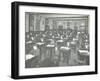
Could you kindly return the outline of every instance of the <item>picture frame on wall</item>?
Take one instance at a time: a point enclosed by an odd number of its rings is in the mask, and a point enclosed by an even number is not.
[[[80,75],[97,74],[97,23],[97,7],[95,6],[71,5],[63,4],[37,3],[33,2],[18,2],[16,1],[11,3],[11,20],[12,26],[11,41],[12,45],[11,62],[11,78],[16,79],[36,78],[49,77],[69,76],[76,75]]]

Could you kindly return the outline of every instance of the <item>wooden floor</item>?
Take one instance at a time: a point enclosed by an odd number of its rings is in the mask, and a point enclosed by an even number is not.
[[[50,58],[50,57],[47,57],[43,55],[47,55],[47,54],[42,54],[42,56],[41,56],[41,60],[39,56],[37,56],[30,59],[29,60],[26,60],[25,64],[26,68],[37,68],[38,67],[39,68],[40,67],[80,66],[80,65],[89,65],[87,63],[84,63],[84,61],[81,62],[81,61],[78,60],[78,53],[75,54],[73,51],[71,51],[71,57],[69,58],[69,62],[67,62],[67,58],[65,58],[62,56],[60,57],[62,59],[59,61],[59,59],[57,59],[56,60],[51,58],[57,58],[54,56]],[[48,53],[48,52],[45,52],[45,53]],[[47,51],[46,49],[45,51]],[[39,52],[38,52],[39,53]],[[39,55],[39,54],[38,55]]]

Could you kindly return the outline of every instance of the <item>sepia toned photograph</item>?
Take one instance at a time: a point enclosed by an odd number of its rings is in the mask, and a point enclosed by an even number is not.
[[[90,49],[89,51],[90,46],[89,41],[89,23],[88,25],[89,19],[89,15],[79,14],[67,14],[49,13],[39,13],[29,12],[25,12],[25,68],[32,68],[47,67],[51,67],[76,66],[85,66],[89,65]]]

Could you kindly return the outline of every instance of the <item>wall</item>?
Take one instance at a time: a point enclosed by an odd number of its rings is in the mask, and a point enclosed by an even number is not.
[[[11,60],[11,7],[10,5],[12,1],[15,1],[13,0],[1,0],[0,3],[0,11],[1,9],[0,14],[0,39],[1,37],[0,42],[0,81],[14,81],[14,80],[10,78],[10,70],[11,66],[10,68],[11,62],[10,64]],[[24,81],[34,81],[32,80],[37,81],[100,81],[100,74],[96,75],[89,75],[75,76],[59,77],[47,78],[31,79],[27,79]],[[37,2],[52,3],[64,4],[83,5],[97,6],[99,7],[99,11],[100,9],[100,0],[20,0],[23,1],[28,1],[33,2],[31,1]],[[98,55],[99,59],[98,61],[100,62],[100,50],[98,49],[99,51]],[[99,24],[98,29],[99,32],[100,30],[100,23],[97,24]],[[100,21],[100,15],[98,16],[98,21]],[[99,49],[100,47],[100,42],[98,43],[98,47]],[[100,41],[100,36],[99,35],[98,41]],[[99,62],[98,64],[99,68],[100,68],[100,64]],[[100,32],[97,33],[100,35]],[[100,10],[99,12],[99,14],[100,14]],[[19,80],[22,81],[24,80]],[[100,73],[100,69],[99,70]]]
[[[77,15],[70,16],[72,15],[67,15],[59,14],[61,15],[55,14],[45,14],[41,13],[43,14],[39,13],[36,13],[32,12],[34,13],[26,12],[25,15],[25,30],[26,32],[35,31],[45,31],[46,27],[49,27],[47,28],[52,30],[53,29],[59,29],[59,27],[62,27],[62,29],[67,29],[68,28],[68,22],[70,24],[69,27],[72,29],[74,29],[74,27],[80,27],[77,29],[81,28],[81,26],[85,29],[89,28],[88,27],[86,21],[88,21],[88,20],[87,16],[82,16],[84,15],[79,16],[81,15],[75,16]],[[65,15],[65,19],[64,17]]]

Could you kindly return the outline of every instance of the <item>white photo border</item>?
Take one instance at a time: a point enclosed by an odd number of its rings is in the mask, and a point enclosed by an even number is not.
[[[21,5],[19,7],[19,74],[20,76],[33,75],[49,74],[62,73],[71,73],[82,72],[95,71],[95,32],[96,34],[95,29],[95,10],[93,9],[94,10],[84,9],[79,9],[75,8],[77,9],[73,8],[75,9],[69,8],[65,8],[49,7],[35,6],[31,6]],[[84,14],[89,15],[89,29],[90,33],[89,31],[90,35],[90,65],[88,66],[74,66],[60,67],[40,68],[30,68],[26,69],[25,66],[25,12],[34,12],[49,13],[58,13],[62,14],[60,13],[65,14]]]

